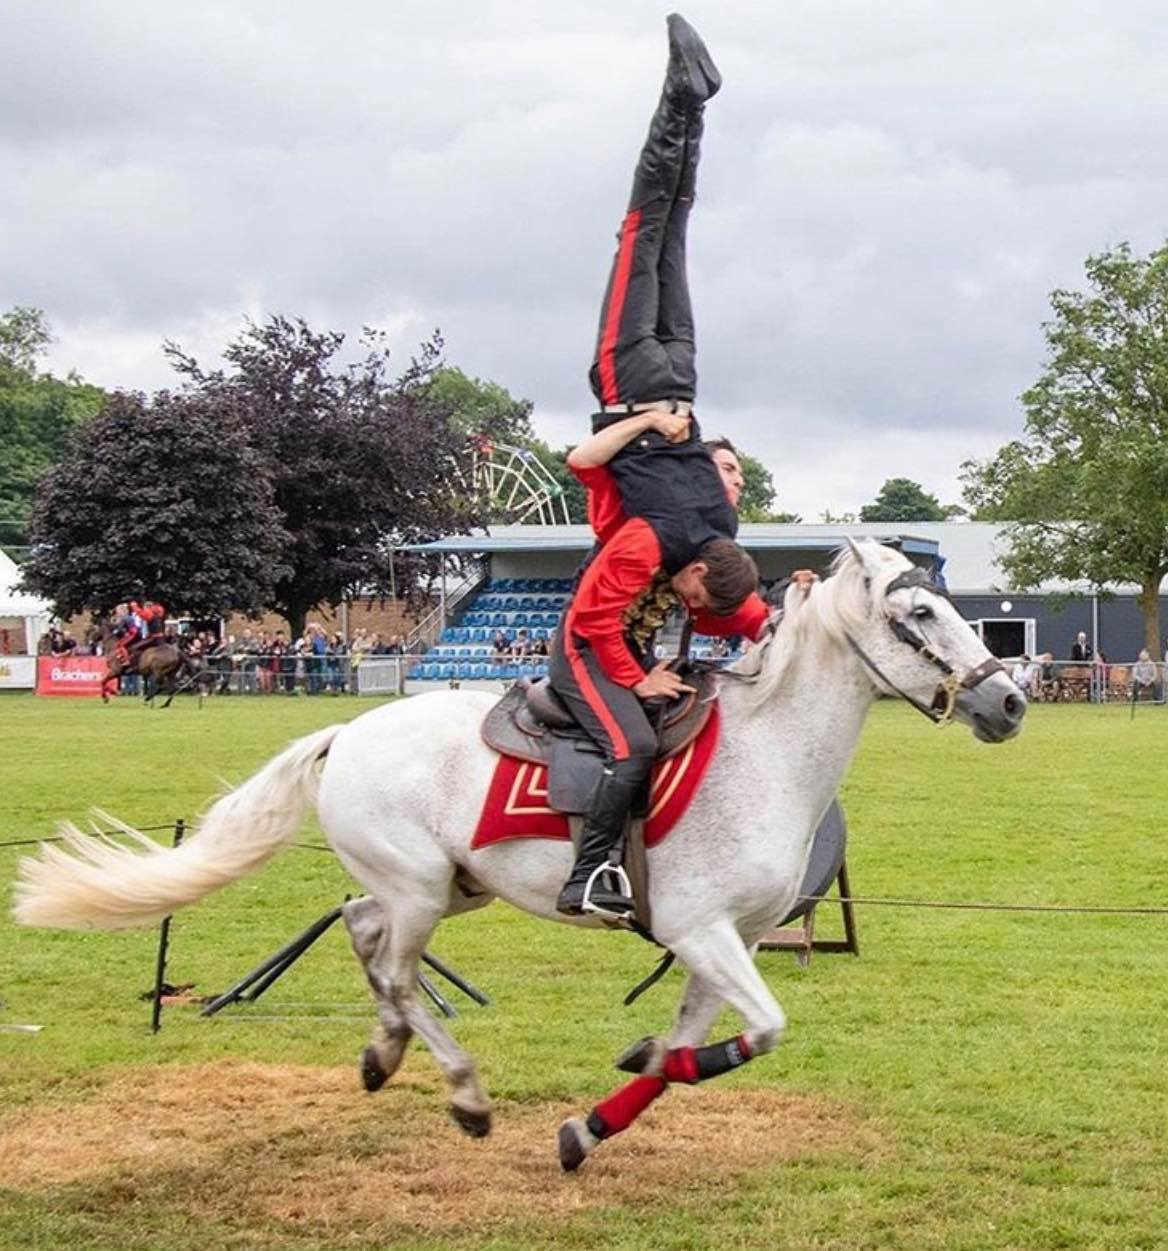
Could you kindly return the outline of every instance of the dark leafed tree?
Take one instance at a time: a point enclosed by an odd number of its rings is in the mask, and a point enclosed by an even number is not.
[[[104,392],[72,374],[63,380],[38,370],[38,361],[52,340],[52,332],[43,314],[38,309],[17,307],[0,316],[0,543],[20,553],[27,541],[27,526],[36,484],[48,469],[60,461],[76,426],[97,412],[105,398]]]
[[[1086,261],[1088,292],[1057,290],[1051,296],[1054,318],[1044,326],[1049,356],[1038,382],[1021,396],[1026,412],[1024,434],[986,461],[963,465],[966,496],[978,519],[1006,521],[1007,550],[1000,561],[1014,588],[1026,591],[1051,578],[1103,588],[1120,583],[1138,584],[1147,647],[1159,654],[1159,586],[1168,569],[1168,245],[1142,258],[1124,244]]]
[[[61,463],[45,475],[38,488],[31,523],[32,552],[22,571],[25,588],[51,599],[63,617],[87,609],[105,615],[122,599],[147,597],[163,601],[171,611],[203,618],[256,610],[269,600],[280,574],[286,539],[268,475],[236,413],[199,395],[177,396],[162,392],[149,401],[143,395],[118,393],[109,398],[103,410],[76,432]]]
[[[915,481],[901,477],[885,480],[875,501],[862,507],[859,516],[861,522],[943,521],[954,514],[954,510],[941,505],[935,496],[927,492]]]
[[[391,548],[473,528],[479,517],[478,501],[459,488],[453,465],[466,446],[466,434],[452,418],[449,397],[433,386],[442,346],[437,334],[398,377],[393,376],[382,336],[366,330],[361,358],[346,365],[340,357],[344,335],[313,330],[302,320],[273,317],[261,324],[250,324],[224,351],[227,369],[207,371],[175,345],[167,344],[168,356],[194,394],[238,411],[270,478],[288,541],[282,555],[286,567],[268,604],[286,617],[294,635],[302,632],[307,612],[317,605],[339,602],[346,593],[381,594],[413,584],[412,563]]]

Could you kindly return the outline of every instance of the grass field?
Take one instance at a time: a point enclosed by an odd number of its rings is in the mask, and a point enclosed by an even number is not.
[[[595,1247],[619,1249],[1092,1248],[1168,1248],[1165,954],[1168,919],[859,908],[860,958],[819,954],[804,972],[788,954],[763,954],[760,964],[792,1023],[780,1051],[702,1089],[674,1089],[629,1133],[604,1145],[577,1176],[560,1175],[553,1146],[556,1124],[618,1083],[610,1061],[629,1041],[668,1025],[681,981],[676,972],[629,1010],[619,1000],[655,959],[639,940],[539,924],[498,905],[440,928],[431,949],[493,995],[485,1010],[456,995],[455,1036],[473,1052],[496,1103],[496,1134],[472,1143],[448,1123],[438,1070],[419,1047],[390,1086],[372,1098],[360,1091],[354,1063],[373,1020],[359,972],[337,927],[260,1002],[201,1022],[191,1008],[169,1008],[159,1036],[147,1032],[156,934],[62,934],[21,930],[0,918],[0,1022],[41,1022],[40,1034],[0,1033],[0,1249],[94,1247],[110,1251],[326,1251],[394,1246],[446,1251]],[[858,895],[1067,904],[1168,905],[1168,861],[1162,774],[1168,710],[1036,706],[1020,741],[990,749],[956,728],[940,734],[903,705],[876,708],[844,791],[853,889]],[[13,696],[0,698],[0,841],[43,834],[96,803],[139,825],[194,817],[222,780],[240,780],[292,737],[370,707],[339,699],[178,701],[168,712]],[[219,991],[353,889],[328,853],[290,848],[264,870],[177,917],[169,978]],[[0,848],[0,879],[11,882],[21,850]],[[819,931],[838,932],[837,916],[823,908]],[[299,841],[321,842],[310,824]]]

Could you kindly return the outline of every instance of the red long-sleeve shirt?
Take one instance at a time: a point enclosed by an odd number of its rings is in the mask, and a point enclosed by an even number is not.
[[[582,577],[563,625],[569,641],[573,636],[587,641],[606,674],[621,686],[632,687],[643,678],[645,672],[625,640],[624,613],[637,596],[649,587],[661,566],[661,546],[652,528],[643,518],[626,518],[615,481],[604,466],[572,470],[587,490],[589,522],[602,547]],[[718,616],[702,612],[691,613],[697,632],[725,638],[740,634],[757,640],[769,616],[766,604],[755,592],[730,616]]]

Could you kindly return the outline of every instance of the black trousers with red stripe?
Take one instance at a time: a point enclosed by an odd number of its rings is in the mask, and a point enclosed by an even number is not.
[[[569,708],[580,725],[604,752],[608,762],[621,762],[621,774],[633,781],[648,777],[657,749],[657,735],[641,701],[630,689],[612,681],[604,672],[591,648],[581,639],[566,640],[562,624],[554,638],[549,658],[549,680],[552,687]]]
[[[637,164],[629,208],[618,235],[618,247],[602,304],[596,348],[589,376],[592,389],[601,406],[669,399],[693,400],[696,388],[694,321],[687,278],[686,237],[689,213],[693,202],[702,126],[701,110],[683,108],[663,93]]]

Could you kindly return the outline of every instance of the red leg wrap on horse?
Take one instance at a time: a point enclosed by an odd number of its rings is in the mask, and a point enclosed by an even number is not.
[[[752,1058],[752,1052],[745,1034],[732,1039],[699,1048],[685,1047],[673,1049],[667,1053],[664,1065],[664,1076],[668,1081],[675,1082],[696,1083],[722,1074],[745,1063]]]
[[[596,1121],[604,1128],[598,1137],[608,1137],[625,1129],[657,1098],[667,1089],[667,1082],[662,1078],[641,1076],[635,1078],[596,1105],[588,1119],[590,1128],[596,1133]]]

